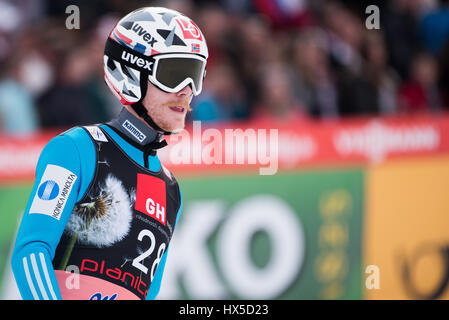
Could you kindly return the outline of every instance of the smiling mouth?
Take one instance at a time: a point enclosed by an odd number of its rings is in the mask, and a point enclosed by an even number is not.
[[[185,113],[183,112],[187,109],[185,107],[181,106],[171,106],[169,107],[172,111],[180,113]]]

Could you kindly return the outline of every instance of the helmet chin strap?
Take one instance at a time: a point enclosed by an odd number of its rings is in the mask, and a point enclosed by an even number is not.
[[[141,73],[140,82],[140,84],[142,95],[141,99],[137,102],[133,104],[130,105],[137,114],[139,116],[144,119],[144,121],[154,129],[161,132],[165,135],[170,135],[174,132],[169,132],[159,127],[149,115],[147,109],[143,106],[142,102],[145,97],[147,90],[148,73]]]

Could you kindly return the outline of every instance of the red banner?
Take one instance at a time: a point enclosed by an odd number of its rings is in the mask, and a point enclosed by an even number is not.
[[[0,183],[14,182],[19,181],[28,181],[34,179],[36,165],[40,154],[42,150],[48,141],[59,132],[44,132],[35,134],[17,137],[13,136],[0,135]]]
[[[286,170],[314,166],[343,165],[363,165],[376,164],[393,158],[435,155],[449,153],[449,114],[382,118],[362,118],[333,121],[265,123],[259,122],[231,123],[211,126],[201,122],[195,122],[178,135],[172,135],[167,138],[169,145],[158,153],[163,164],[177,175],[182,174],[198,173],[258,170],[260,174],[273,174],[280,170]],[[47,142],[59,132],[43,132],[31,136],[21,137],[0,136],[0,182],[34,179],[35,167],[40,153]]]
[[[423,156],[449,153],[449,114],[437,116],[433,115],[383,118],[360,118],[335,121],[299,122],[287,122],[274,124],[250,123],[223,125],[219,128],[207,128],[195,122],[184,132],[179,135],[170,137],[169,146],[159,152],[162,162],[176,172],[193,173],[222,170],[247,170],[253,167],[260,171],[264,167],[269,175],[269,167],[276,167],[280,170],[286,170],[314,166],[343,165],[362,165],[377,164],[389,159],[417,156]],[[222,152],[217,156],[213,155],[212,149],[220,150],[220,144]],[[211,129],[219,132],[208,132]]]

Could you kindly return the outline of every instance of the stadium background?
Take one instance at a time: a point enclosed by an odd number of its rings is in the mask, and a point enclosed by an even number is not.
[[[161,157],[179,179],[185,202],[182,216],[171,247],[159,299],[447,299],[449,295],[449,125],[449,5],[447,1],[424,0],[360,1],[255,0],[177,1],[88,1],[0,0],[0,299],[19,299],[9,266],[9,260],[17,227],[31,189],[36,161],[45,143],[56,134],[76,125],[103,122],[118,113],[120,106],[103,83],[102,52],[107,33],[123,14],[142,6],[159,5],[177,9],[193,19],[203,31],[208,42],[210,57],[203,93],[193,101],[189,120],[201,121],[203,128],[216,128],[221,134],[227,128],[278,130],[278,172],[273,175],[259,175],[261,163],[224,165],[188,163],[189,156],[175,163],[169,149],[161,151]],[[68,5],[77,5],[80,10],[80,29],[66,29]],[[366,29],[368,5],[377,5],[380,15],[379,29]],[[247,161],[251,155],[244,145],[233,147],[243,152]],[[189,141],[195,143],[194,129],[189,125]]]

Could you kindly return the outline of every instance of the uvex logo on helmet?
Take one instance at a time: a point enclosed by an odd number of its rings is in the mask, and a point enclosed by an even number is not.
[[[136,66],[149,70],[147,71],[152,71],[151,67],[153,63],[152,61],[149,61],[134,55],[124,50],[122,52],[121,58],[125,61],[130,62],[131,64],[138,65]]]
[[[144,41],[145,41],[151,46],[153,46],[156,41],[156,39],[139,24],[138,23],[128,22],[124,22],[126,23],[122,23],[122,25],[125,29],[134,31],[136,34],[142,37]]]

